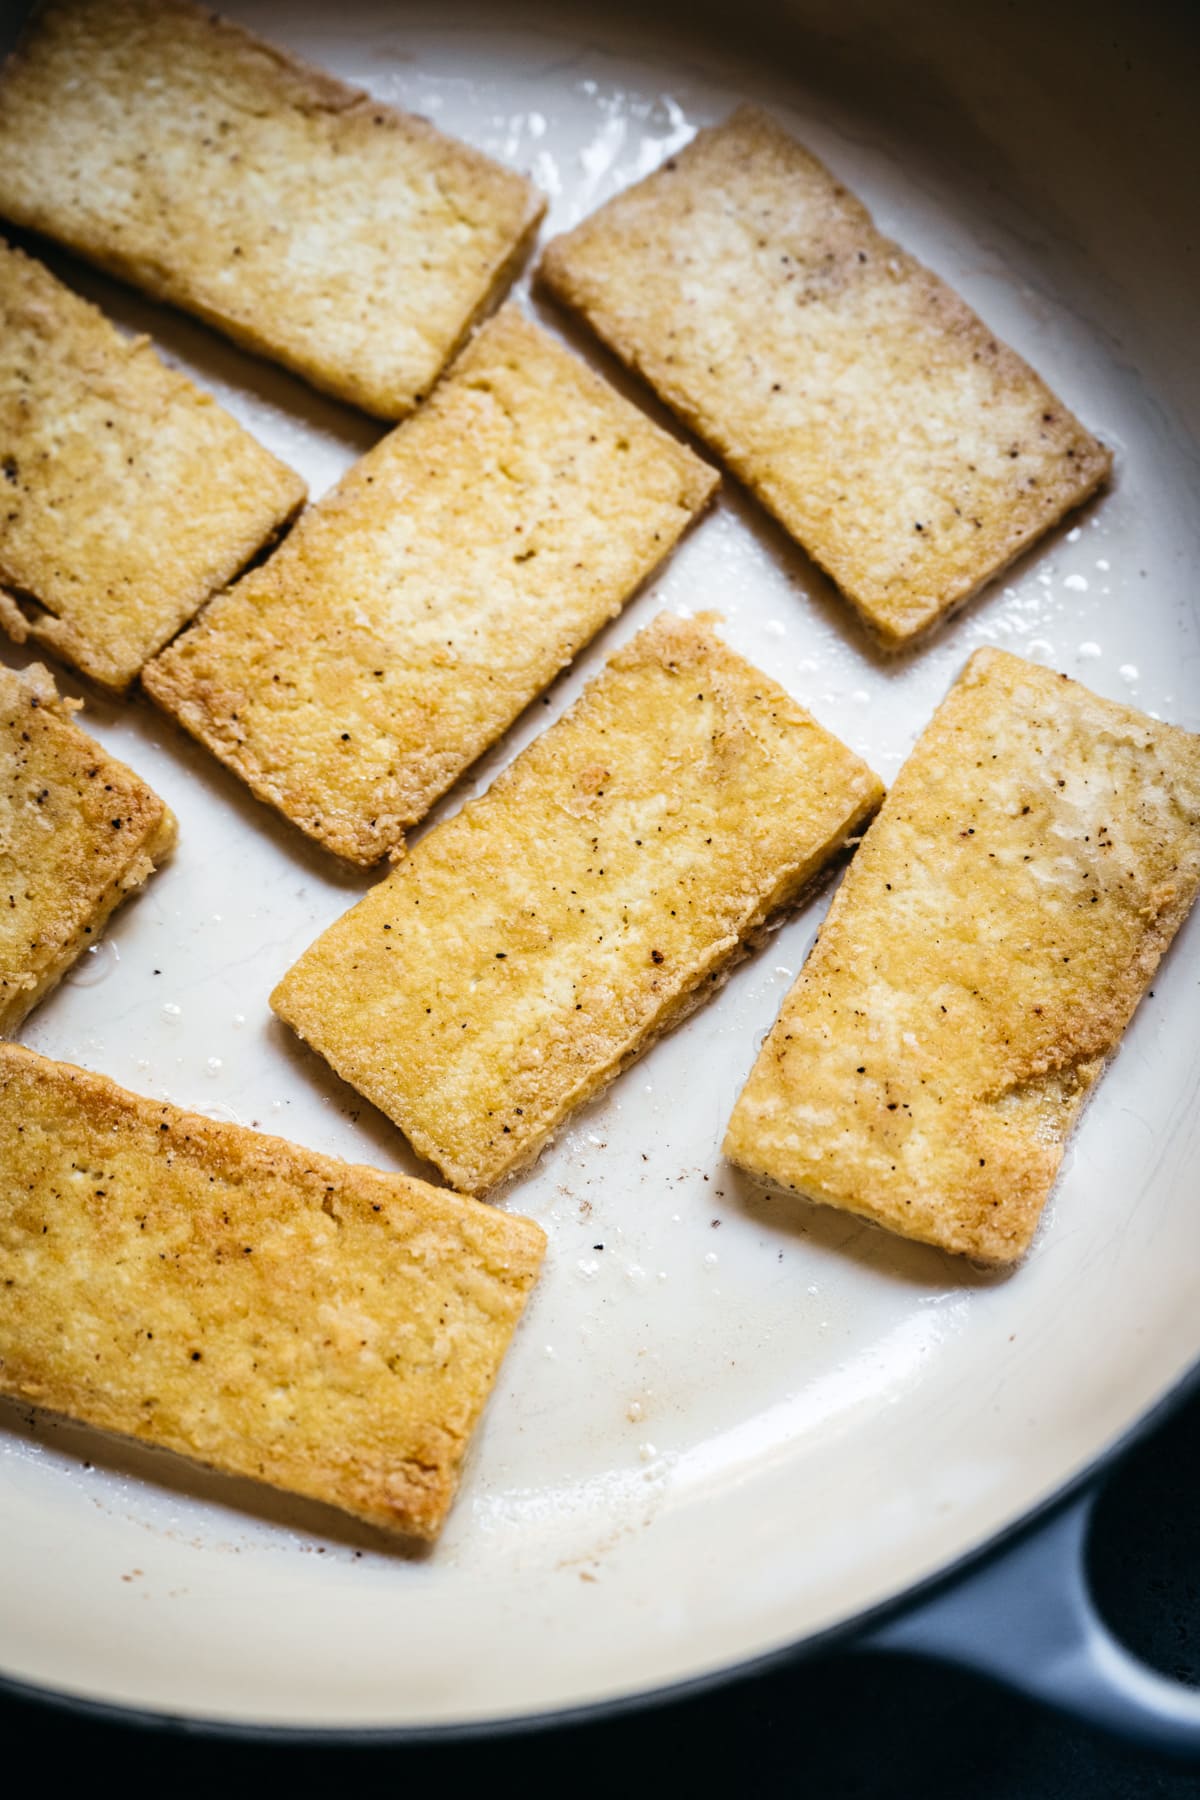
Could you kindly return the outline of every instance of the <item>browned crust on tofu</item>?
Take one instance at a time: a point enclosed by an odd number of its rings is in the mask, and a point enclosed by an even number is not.
[[[710,500],[718,475],[510,304],[484,326],[420,412],[377,445],[307,514],[266,564],[253,570],[142,673],[149,693],[267,802],[332,852],[365,867],[402,847],[405,832],[619,610]]]
[[[724,1148],[732,1161],[765,1180],[874,1220],[905,1235],[994,1264],[1012,1263],[1026,1251],[1058,1171],[1068,1133],[1200,886],[1200,738],[1091,693],[1073,681],[1001,651],[978,651],[916,745],[841,884],[816,945],[761,1052],[733,1114]]]
[[[0,1033],[11,1033],[87,947],[97,942],[112,911],[147,880],[175,845],[176,821],[167,807],[139,777],[71,722],[69,704],[60,700],[49,672],[36,663],[21,674],[0,668]]]
[[[547,247],[538,272],[545,285],[589,323],[727,463],[854,603],[885,647],[901,648],[953,611],[1110,476],[1111,457],[1018,354],[1001,342],[947,284],[876,230],[863,205],[770,117],[744,106]]]
[[[0,624],[17,642],[36,639],[109,691],[123,691],[152,656],[281,529],[302,504],[306,489],[300,477],[266,450],[197,386],[162,363],[145,339],[122,335],[100,311],[57,281],[43,265],[0,242]]]
[[[397,111],[186,0],[54,0],[40,9],[0,78],[0,213],[52,237],[164,300],[197,314],[236,341],[289,367],[318,387],[384,418],[403,417],[419,403],[473,325],[507,289],[534,238],[546,202],[528,180],[414,116]]]
[[[0,1047],[0,1390],[83,1421],[331,1505],[386,1529],[426,1537],[437,1535],[453,1498],[462,1458],[541,1263],[545,1236],[534,1222],[475,1205],[411,1179],[343,1163],[276,1139],[127,1093],[106,1078],[5,1044]]]
[[[770,917],[789,905],[878,805],[883,790],[869,769],[774,683],[720,642],[708,617],[687,621],[663,614],[616,654],[571,710],[528,748],[482,797],[424,836],[391,874],[319,939],[281,981],[271,1006],[344,1077],[385,1111],[456,1187],[480,1195],[528,1164],[563,1121],[713,991]]]

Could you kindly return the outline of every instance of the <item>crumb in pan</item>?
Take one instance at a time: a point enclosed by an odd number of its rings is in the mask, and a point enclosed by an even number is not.
[[[422,837],[396,869],[306,952],[272,994],[272,1007],[346,1079],[386,1112],[457,1188],[480,1195],[530,1161],[565,1118],[710,994],[772,916],[790,904],[878,806],[882,790],[872,771],[778,686],[723,644],[705,615],[689,621],[663,614],[616,654],[571,710],[530,746],[484,795]]]
[[[1200,886],[1200,739],[1008,653],[987,649],[976,652],[904,765],[835,898],[815,946],[759,1055],[729,1124],[725,1151],[733,1162],[770,1183],[857,1213],[911,1237],[997,1265],[1016,1261],[1028,1247],[1058,1171],[1068,1133]]]

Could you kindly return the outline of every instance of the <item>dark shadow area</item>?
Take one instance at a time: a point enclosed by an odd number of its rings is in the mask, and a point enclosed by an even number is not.
[[[1112,1629],[1130,1649],[1162,1673],[1200,1687],[1200,1400],[1180,1410],[1112,1475],[1097,1505],[1088,1550],[1088,1571],[1096,1603]]]
[[[6,0],[4,7],[0,9],[0,58],[6,57],[18,40],[26,22],[35,10],[36,0]]]

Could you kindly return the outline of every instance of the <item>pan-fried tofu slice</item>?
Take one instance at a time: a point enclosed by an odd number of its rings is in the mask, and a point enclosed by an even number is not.
[[[163,364],[145,339],[124,337],[97,309],[57,281],[41,264],[0,242],[0,625],[17,641],[34,638],[110,691],[124,690],[141,668],[291,517],[304,500],[305,484],[195,385]]]
[[[765,114],[744,107],[546,249],[540,276],[710,444],[845,593],[884,643],[897,649],[963,602],[1107,478],[1112,459],[1020,357],[1001,342],[943,281],[875,229],[865,208],[813,157]]]
[[[625,603],[716,489],[716,474],[510,305],[484,327],[420,413],[381,442],[305,517],[266,565],[253,570],[143,674],[148,691],[266,800],[327,848],[365,866],[402,844],[403,834]]]
[[[0,1390],[75,1419],[177,1452],[209,1466],[327,1503],[388,1530],[435,1537],[453,1500],[463,1456],[540,1266],[545,1240],[541,1227],[405,1177],[347,1164],[272,1138],[128,1093],[103,1077],[5,1044],[0,1056]]]
[[[20,675],[0,668],[0,1033],[11,1033],[86,948],[96,943],[111,912],[146,880],[175,844],[177,823],[168,808],[132,770],[112,758],[74,723],[47,670],[35,664]]]
[[[1200,739],[1004,652],[977,652],[918,742],[842,883],[814,948],[755,1064],[729,1125],[725,1151],[734,1163],[774,1184],[865,1216],[905,1235],[998,1265],[1024,1254],[1054,1181],[1069,1131],[1200,885]]]
[[[512,280],[538,225],[545,202],[528,180],[430,126],[310,67],[188,0],[52,0],[38,11],[0,80],[0,214],[52,237],[157,296],[195,313],[246,346],[286,365],[321,388],[384,418],[400,418],[419,403],[473,323]]]
[[[570,711],[526,750],[485,795],[424,836],[392,873],[311,947],[271,995],[272,1007],[346,1079],[385,1111],[456,1187],[479,1195],[529,1161],[572,1110],[593,1096],[657,1037],[705,1000],[771,916],[790,903],[877,806],[882,790],[870,770],[783,691],[721,643],[704,617],[688,623],[664,614],[616,655]]]

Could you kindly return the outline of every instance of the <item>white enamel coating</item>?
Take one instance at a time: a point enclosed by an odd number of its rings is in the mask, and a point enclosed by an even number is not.
[[[551,1234],[548,1269],[499,1383],[442,1543],[415,1563],[333,1516],[8,1407],[0,1410],[0,1672],[73,1695],[258,1725],[405,1726],[514,1717],[656,1688],[801,1639],[902,1591],[1028,1510],[1117,1437],[1198,1355],[1200,917],[1185,929],[1079,1130],[1034,1253],[1011,1279],[998,1280],[830,1213],[763,1196],[722,1164],[717,1147],[733,1099],[816,930],[824,898],[778,932],[717,998],[578,1118],[504,1204],[536,1215]],[[1175,199],[1168,158],[1192,125],[1164,29],[1037,9],[909,8],[903,29],[875,23],[860,0],[741,26],[733,49],[690,28],[566,12],[242,3],[230,9],[269,35],[531,171],[552,196],[549,228],[570,223],[747,94],[769,103],[866,198],[881,223],[950,278],[1117,450],[1117,484],[918,654],[894,665],[874,657],[827,586],[733,486],[645,593],[446,803],[453,810],[569,702],[606,655],[661,607],[721,610],[731,642],[780,679],[889,778],[970,650],[991,641],[1069,670],[1100,690],[1200,728],[1194,363],[1186,298],[1186,189]],[[123,708],[89,697],[84,722],[158,787],[181,819],[180,850],[79,972],[27,1022],[25,1041],[148,1092],[383,1167],[413,1168],[400,1136],[271,1021],[266,994],[293,957],[367,885],[331,866],[141,700]],[[126,324],[147,330],[322,490],[379,429],[195,326],[63,261],[59,265]],[[1119,110],[1153,95],[1153,122],[1143,138]],[[586,336],[538,309],[605,368]]]

